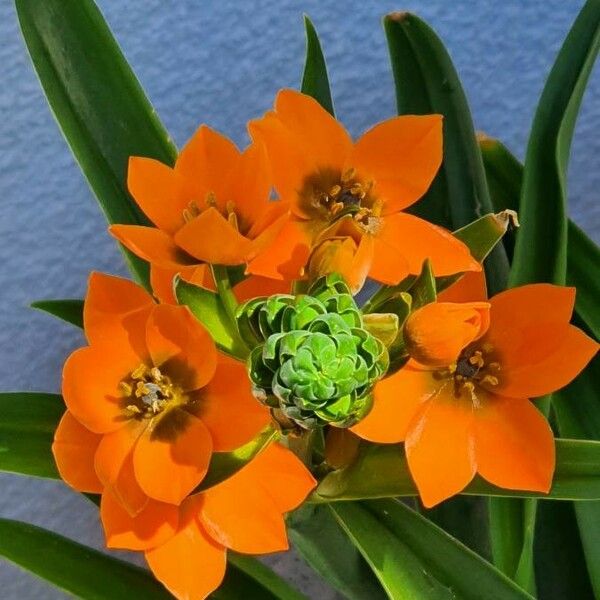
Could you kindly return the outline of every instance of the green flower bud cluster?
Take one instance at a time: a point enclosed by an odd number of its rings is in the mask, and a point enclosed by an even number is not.
[[[302,427],[310,429],[320,425],[330,424],[340,427],[350,427],[366,415],[371,408],[373,384],[385,374],[388,367],[388,353],[383,343],[364,328],[362,316],[345,282],[338,275],[330,275],[316,282],[306,295],[275,295],[268,298],[256,298],[240,307],[238,314],[238,324],[241,335],[253,349],[248,360],[248,368],[255,395],[261,402],[282,412],[284,416]]]

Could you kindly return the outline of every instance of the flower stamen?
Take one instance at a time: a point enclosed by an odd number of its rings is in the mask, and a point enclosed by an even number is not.
[[[170,378],[162,373],[158,366],[149,368],[142,363],[130,373],[129,377],[119,383],[119,389],[125,402],[125,409],[132,418],[150,418],[162,412],[170,406],[175,406],[187,403],[187,398],[179,387],[173,384]]]

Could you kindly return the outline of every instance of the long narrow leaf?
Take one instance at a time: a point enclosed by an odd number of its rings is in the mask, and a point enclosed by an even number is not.
[[[313,569],[349,600],[385,600],[387,597],[372,571],[356,547],[340,526],[327,506],[322,505],[306,504],[289,516],[287,524],[290,538],[295,549]]]
[[[390,598],[396,600],[407,598],[418,600],[431,600],[460,598],[466,600],[479,600],[484,592],[486,598],[497,600],[521,599],[531,597],[492,566],[435,525],[397,500],[381,500],[361,503],[332,504],[330,508],[342,526],[357,545],[386,590]]]
[[[44,91],[63,133],[110,223],[146,224],[147,220],[128,195],[126,184],[127,163],[130,156],[139,155],[158,159],[167,164],[173,163],[176,150],[128,64],[95,3],[91,0],[68,2],[61,0],[16,0],[16,7],[23,36]],[[148,285],[147,264],[126,252],[130,268],[140,281]]]
[[[47,478],[57,478],[58,474],[51,451],[51,446],[55,429],[64,411],[64,404],[60,395],[42,393],[14,392],[0,394],[0,471],[5,471]]]
[[[459,78],[451,59],[438,36],[429,26],[416,16],[408,13],[393,13],[384,19],[396,90],[398,114],[421,114],[438,113],[444,115],[444,156],[441,168],[429,191],[414,207],[415,213],[452,230],[462,227],[485,214],[493,211],[480,152],[477,144],[469,106]],[[490,255],[486,263],[489,289],[495,292],[503,288],[508,270],[506,255],[500,247]]]
[[[597,308],[600,297],[600,278],[593,276],[600,265],[600,248],[570,219],[568,225],[567,262],[567,285],[577,287],[576,312],[598,339],[600,336],[600,312]],[[480,135],[479,140],[492,199],[496,211],[509,210],[519,211],[519,203],[523,172],[523,166],[502,143],[495,139]],[[508,231],[502,239],[508,255],[513,256],[515,231]]]
[[[334,108],[330,88],[326,65],[318,35],[314,26],[309,17],[305,15],[304,20],[306,35],[306,56],[301,88],[303,93],[311,96],[321,104],[330,114],[334,115]]]
[[[42,300],[31,303],[31,307],[49,314],[83,329],[83,309],[84,301],[80,299],[61,299],[59,300]]]
[[[511,286],[542,282],[565,285],[567,276],[567,240],[568,228],[566,204],[566,180],[570,147],[576,119],[588,78],[600,47],[600,1],[588,0],[580,12],[559,53],[546,83],[535,115],[527,149],[519,207],[521,226],[517,234],[509,280]],[[515,518],[511,528],[521,529],[523,549],[513,574],[520,584],[533,591],[535,585],[533,551],[536,512],[534,500],[527,500],[521,503],[523,515]],[[489,506],[492,522],[497,521],[492,514],[496,510],[506,512],[505,501],[491,501]],[[505,534],[517,540],[517,533],[505,530],[492,534],[492,541]],[[540,404],[548,410],[550,397]],[[494,554],[498,556],[497,545]]]
[[[148,572],[141,568],[109,556],[46,530],[23,522],[0,519],[0,555],[77,598],[88,600],[104,600],[137,597],[147,600],[168,600],[173,598]]]

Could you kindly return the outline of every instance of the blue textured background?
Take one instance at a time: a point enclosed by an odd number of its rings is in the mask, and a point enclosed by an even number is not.
[[[301,12],[310,14],[320,34],[328,62],[338,115],[354,135],[377,121],[394,114],[393,88],[380,17],[391,10],[412,10],[426,19],[444,39],[463,79],[477,128],[502,139],[522,158],[535,105],[552,61],[582,2],[569,0],[506,0],[502,3],[477,0],[389,2],[317,0],[308,1],[276,0],[218,1],[100,0],[100,6],[155,107],[179,146],[183,144],[201,121],[208,123],[244,144],[246,121],[269,108],[277,88],[298,85],[303,62],[304,40]],[[103,219],[50,114],[22,43],[12,1],[0,1],[0,390],[58,390],[61,366],[66,355],[82,341],[76,330],[26,308],[33,299],[82,296],[90,269],[123,273],[119,254],[105,230]],[[102,542],[94,509],[59,483],[0,476],[0,516],[27,520],[99,546]],[[600,78],[594,74],[576,133],[570,176],[570,209],[573,216],[597,241],[600,237],[599,170],[600,138]],[[0,565],[0,595],[4,600],[64,598],[61,594],[4,563]],[[293,557],[275,559],[276,567],[290,576],[312,598],[323,600],[335,597],[310,578]]]

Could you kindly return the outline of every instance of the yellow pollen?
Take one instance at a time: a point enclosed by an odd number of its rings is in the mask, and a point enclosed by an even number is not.
[[[179,387],[173,384],[170,378],[162,373],[158,367],[148,368],[145,364],[141,364],[130,373],[129,377],[119,383],[119,389],[126,403],[124,408],[131,418],[151,418],[171,406],[186,404],[188,399]]]
[[[123,397],[128,397],[133,393],[133,389],[131,385],[124,381],[120,381],[122,382],[119,382],[119,390],[120,392]]]
[[[144,378],[146,374],[147,370],[147,369],[146,365],[142,364],[140,364],[133,372],[132,370],[131,377],[132,379],[137,380]]]
[[[339,195],[342,190],[342,188],[340,185],[336,184],[330,189],[329,194],[330,197],[334,198]]]
[[[481,384],[488,384],[492,386],[495,386],[499,384],[499,380],[497,377],[490,375],[485,375],[481,380]]]

